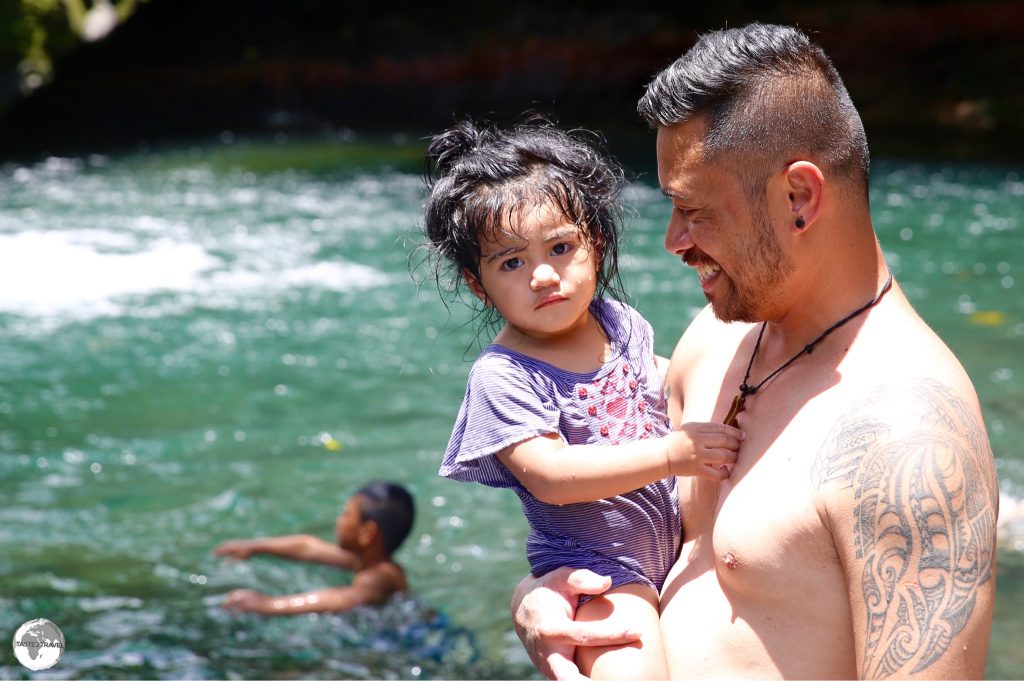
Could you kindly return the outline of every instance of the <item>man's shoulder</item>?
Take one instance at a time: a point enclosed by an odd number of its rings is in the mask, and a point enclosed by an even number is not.
[[[687,358],[691,360],[697,360],[706,352],[713,349],[721,349],[725,343],[731,342],[738,344],[754,325],[740,322],[723,322],[716,317],[710,305],[707,305],[694,317],[682,335],[673,354],[673,360]]]
[[[960,633],[965,642],[987,635],[992,613],[998,485],[991,449],[972,389],[924,376],[911,379],[904,376],[852,399],[820,446],[813,463],[811,479],[821,517],[825,520],[848,578],[855,625],[863,627],[865,642],[861,664],[865,676],[901,676],[931,667],[942,678],[944,669],[956,669],[969,647],[952,639]],[[905,637],[908,619],[921,632],[944,631],[944,637]],[[890,654],[899,648],[901,657]]]
[[[944,382],[928,375],[891,376],[889,381],[846,395],[844,407],[819,447],[812,466],[812,480],[817,490],[841,494],[852,491],[858,500],[869,486],[908,483],[907,475],[948,477],[948,482],[969,483],[996,501],[995,471],[990,445],[975,394],[968,381]]]
[[[973,388],[960,362],[950,348],[904,299],[900,298],[889,305],[883,305],[874,310],[858,333],[847,361],[854,361],[856,374],[878,384],[900,382],[910,385],[917,378],[931,378],[951,386],[959,392],[973,395]]]

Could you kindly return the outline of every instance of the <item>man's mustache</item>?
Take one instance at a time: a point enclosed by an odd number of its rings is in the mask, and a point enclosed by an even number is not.
[[[701,251],[697,251],[694,249],[689,249],[683,256],[683,260],[688,266],[695,267],[708,264],[718,264],[717,262]]]

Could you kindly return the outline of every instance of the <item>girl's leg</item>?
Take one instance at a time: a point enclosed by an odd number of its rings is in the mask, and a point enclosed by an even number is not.
[[[598,647],[577,647],[576,662],[583,674],[595,679],[668,679],[668,673],[660,630],[658,595],[652,588],[640,584],[629,584],[610,591],[580,606],[576,615],[577,621],[591,621],[611,618],[628,623],[629,627],[642,633],[640,641],[622,645]]]

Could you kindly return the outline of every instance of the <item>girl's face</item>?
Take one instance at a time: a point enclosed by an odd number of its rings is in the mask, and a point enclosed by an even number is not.
[[[586,322],[589,306],[596,292],[598,258],[592,247],[578,228],[556,207],[548,202],[522,211],[517,225],[507,230],[510,234],[495,232],[481,236],[480,281],[466,273],[465,277],[473,292],[486,303],[494,306],[512,328],[527,337],[542,340],[568,333]]]

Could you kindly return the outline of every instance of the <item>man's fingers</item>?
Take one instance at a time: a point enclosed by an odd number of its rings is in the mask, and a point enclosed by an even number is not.
[[[597,574],[587,569],[574,569],[568,576],[566,584],[570,592],[577,595],[581,594],[596,595],[603,593],[608,590],[611,586],[612,581],[610,577]]]
[[[548,656],[547,661],[549,669],[549,678],[556,679],[560,681],[578,681],[588,678],[582,675],[574,661],[559,653],[554,653]]]
[[[586,622],[569,621],[561,625],[537,627],[537,633],[539,638],[552,644],[567,644],[575,646],[602,646],[624,644],[640,639],[640,633],[624,625],[617,625],[608,620],[598,620]]]

